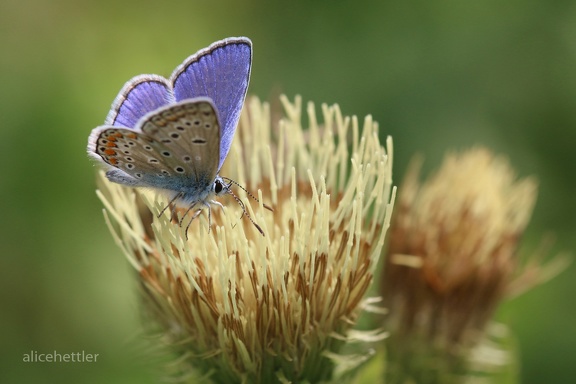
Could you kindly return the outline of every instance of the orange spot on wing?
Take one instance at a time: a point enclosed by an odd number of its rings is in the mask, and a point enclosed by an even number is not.
[[[108,161],[110,164],[115,165],[119,162],[118,161],[116,158],[109,158]]]
[[[136,139],[137,137],[137,135],[133,133],[132,133],[125,135],[129,138]]]
[[[109,147],[116,147],[118,146],[114,143],[109,141],[107,144],[106,142],[106,146]]]
[[[107,155],[116,155],[116,151],[115,151],[111,149],[107,149],[103,152]]]

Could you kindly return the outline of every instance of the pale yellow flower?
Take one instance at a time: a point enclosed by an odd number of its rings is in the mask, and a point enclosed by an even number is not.
[[[366,292],[372,281],[374,269],[383,248],[386,230],[389,224],[394,193],[391,182],[392,142],[388,138],[386,150],[379,142],[377,124],[367,116],[361,128],[356,118],[343,117],[337,106],[322,106],[322,124],[317,121],[313,104],[308,104],[306,120],[309,126],[304,130],[300,97],[293,103],[282,97],[286,116],[279,121],[271,122],[269,106],[255,98],[248,98],[232,148],[221,174],[234,180],[256,194],[261,203],[252,202],[240,189],[236,189],[252,219],[263,229],[264,236],[250,223],[232,197],[220,199],[225,208],[212,207],[210,231],[206,215],[200,215],[190,226],[187,236],[168,210],[156,217],[168,201],[153,192],[133,189],[113,184],[101,177],[101,198],[105,206],[105,215],[116,241],[138,273],[145,305],[154,314],[169,345],[180,354],[179,365],[183,371],[205,376],[217,383],[324,382],[337,379],[342,372],[362,361],[362,356],[342,358],[342,345],[362,337],[377,339],[383,334],[350,332],[363,306]],[[273,206],[273,213],[264,209],[262,203]]]
[[[476,148],[465,152],[447,155],[440,169],[423,183],[419,181],[420,160],[414,162],[402,184],[390,233],[385,267],[381,282],[384,304],[390,312],[385,325],[392,332],[388,345],[388,379],[390,383],[416,382],[423,383],[443,383],[460,382],[475,370],[483,372],[508,364],[510,356],[487,339],[499,334],[500,338],[505,337],[506,328],[489,323],[494,311],[503,299],[553,275],[563,268],[566,260],[559,259],[545,268],[532,263],[528,269],[519,264],[519,242],[529,221],[537,194],[537,184],[533,177],[518,179],[506,160],[482,148]]]

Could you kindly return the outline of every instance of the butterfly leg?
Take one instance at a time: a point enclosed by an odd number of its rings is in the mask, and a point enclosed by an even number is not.
[[[191,225],[191,224],[195,218],[196,218],[201,214],[202,210],[203,209],[197,209],[199,210],[195,211],[185,229],[186,239],[187,241],[188,239],[188,230]],[[191,208],[185,213],[187,213],[193,208]],[[185,216],[186,215],[182,216],[185,217]]]
[[[221,203],[215,200],[211,200],[210,203],[211,204],[217,205],[218,206],[223,209],[224,207]]]
[[[177,198],[181,197],[183,194],[184,193],[180,192],[176,194],[160,212],[157,216],[157,218],[160,218],[167,208],[171,206]],[[173,217],[174,215],[174,209],[171,209],[172,213]]]
[[[190,211],[196,206],[196,203],[195,203],[191,205],[182,216],[180,220],[179,221],[179,226],[181,227],[183,223],[184,218],[185,218]],[[196,212],[193,218],[197,217],[197,212]],[[189,228],[189,225],[188,226]]]

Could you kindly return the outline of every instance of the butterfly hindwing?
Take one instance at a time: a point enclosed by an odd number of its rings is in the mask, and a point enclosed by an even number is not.
[[[196,188],[204,188],[211,184],[216,176],[218,163],[219,137],[220,128],[217,114],[210,100],[205,98],[197,98],[165,106],[145,116],[137,125],[134,130],[108,126],[99,127],[94,134],[94,151],[103,161],[122,172],[112,172],[113,181],[128,185],[144,184],[148,186],[179,191],[187,191]],[[126,178],[125,173],[134,179]]]
[[[172,174],[166,165],[162,164],[155,153],[163,151],[162,144],[143,134],[130,129],[107,126],[97,128],[95,140],[95,152],[104,162],[117,170],[113,172],[109,171],[110,175],[117,175],[111,180],[122,184],[146,186],[161,188],[166,188],[170,183],[168,179]]]

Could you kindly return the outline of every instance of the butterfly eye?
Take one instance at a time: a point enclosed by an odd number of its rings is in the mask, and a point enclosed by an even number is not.
[[[219,180],[216,180],[214,184],[214,191],[216,194],[220,194],[224,188],[222,184]]]

